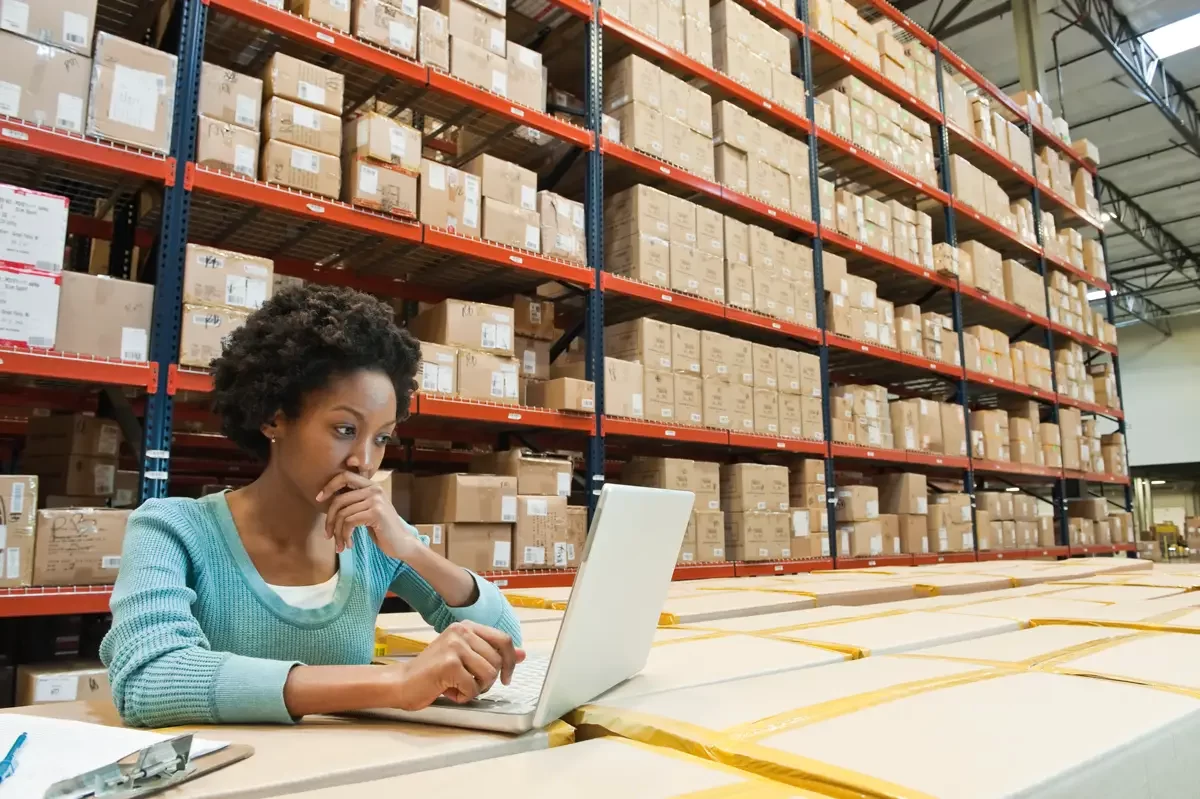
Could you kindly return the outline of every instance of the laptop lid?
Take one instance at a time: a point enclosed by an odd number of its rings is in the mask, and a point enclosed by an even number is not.
[[[604,485],[551,660],[532,724],[536,729],[589,701],[640,671],[645,666],[695,500],[692,492],[609,484]]]

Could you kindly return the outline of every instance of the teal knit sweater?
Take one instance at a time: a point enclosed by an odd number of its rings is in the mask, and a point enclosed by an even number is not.
[[[440,632],[455,621],[468,620],[500,629],[520,643],[520,625],[498,588],[475,575],[480,597],[471,607],[450,608],[412,568],[383,554],[363,527],[355,530],[353,546],[339,554],[339,578],[333,603],[317,609],[297,609],[285,603],[261,578],[241,542],[223,493],[199,499],[150,500],[130,517],[123,549],[122,563],[111,602],[113,624],[101,647],[101,656],[108,669],[114,701],[126,724],[153,727],[187,724],[292,722],[282,696],[289,670],[296,665],[367,664],[373,659],[374,623],[388,589],[406,601]]]

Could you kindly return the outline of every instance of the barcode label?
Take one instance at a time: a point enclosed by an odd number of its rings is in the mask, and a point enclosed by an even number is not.
[[[319,86],[303,81],[298,81],[298,94],[301,100],[305,102],[320,106],[324,105],[326,101],[326,95],[324,87]]]
[[[511,567],[511,542],[507,541],[499,541],[494,542],[492,564],[493,568],[500,569],[507,569]]]
[[[101,568],[106,570],[111,569],[119,569],[121,561],[121,556],[103,556],[101,559]]]
[[[25,499],[25,491],[26,485],[22,482],[16,482],[12,485],[10,497],[9,511],[12,518],[19,517],[23,512],[23,507]]]
[[[523,554],[523,564],[534,565],[545,565],[545,548],[536,546],[525,546]]]

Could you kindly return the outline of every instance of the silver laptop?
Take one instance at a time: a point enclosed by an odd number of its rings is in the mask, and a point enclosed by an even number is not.
[[[463,706],[443,699],[424,710],[412,712],[392,709],[372,709],[364,715],[468,728],[513,733],[538,729],[638,673],[645,666],[694,502],[694,493],[612,484],[604,486],[556,643],[549,659],[532,656],[516,667],[510,686],[497,683],[489,692]]]

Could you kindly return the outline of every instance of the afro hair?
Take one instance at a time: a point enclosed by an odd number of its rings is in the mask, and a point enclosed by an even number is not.
[[[374,297],[347,288],[312,284],[280,290],[226,339],[222,355],[213,363],[214,411],[219,416],[224,434],[245,450],[266,461],[270,447],[261,429],[278,411],[293,419],[299,414],[306,396],[329,385],[335,378],[361,370],[377,371],[389,376],[395,388],[399,418],[406,418],[420,360],[420,345],[409,333],[395,324],[392,309]]]

